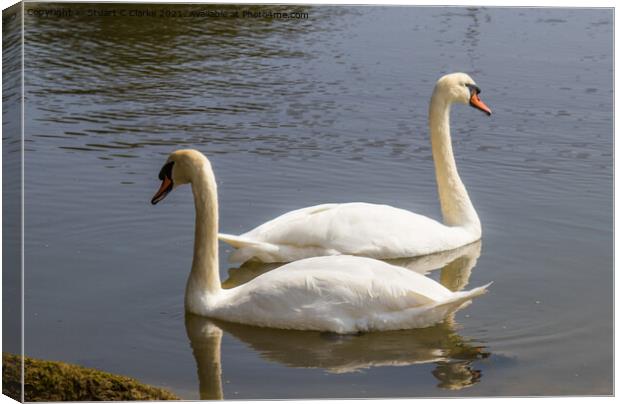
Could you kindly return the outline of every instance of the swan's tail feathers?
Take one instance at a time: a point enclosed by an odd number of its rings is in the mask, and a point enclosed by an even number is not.
[[[238,236],[221,233],[217,235],[219,239],[237,249],[238,250],[232,252],[229,257],[229,262],[234,263],[243,263],[255,257],[264,262],[270,262],[262,255],[269,255],[278,251],[278,247],[272,244],[250,239],[242,236]]]
[[[255,246],[263,243],[256,241],[240,236],[233,235],[220,233],[218,235],[218,239],[236,248],[241,248],[251,246]]]
[[[437,305],[436,308],[447,309],[447,313],[454,312],[467,305],[472,302],[471,300],[486,293],[488,288],[493,282],[487,284],[467,291],[463,291],[455,292],[453,297],[448,300]]]
[[[484,294],[488,292],[488,287],[492,285],[493,283],[494,282],[490,282],[482,286],[472,289],[468,291],[458,292],[456,293],[462,293],[466,298],[471,300],[472,299],[476,297]]]

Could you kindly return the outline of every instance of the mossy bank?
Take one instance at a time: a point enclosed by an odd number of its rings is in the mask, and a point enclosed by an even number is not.
[[[25,386],[24,397],[25,401],[101,401],[160,400],[177,400],[180,399],[167,390],[143,384],[131,378],[108,373],[62,362],[39,360],[26,357],[24,366],[25,370]],[[21,392],[20,386],[21,380],[21,364],[19,355],[3,353],[3,364],[2,373],[3,389],[2,393],[10,397],[20,400]]]

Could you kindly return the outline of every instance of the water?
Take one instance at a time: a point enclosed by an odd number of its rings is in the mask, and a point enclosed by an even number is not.
[[[62,5],[83,13],[69,17],[26,16],[25,353],[34,357],[65,361],[125,375],[172,390],[183,398],[279,398],[612,394],[612,13],[611,9],[340,7],[256,7],[252,9],[308,12],[309,19],[224,18],[87,16],[89,10],[234,10],[233,6]],[[384,203],[440,218],[426,123],[427,104],[436,78],[453,71],[468,71],[482,89],[482,98],[495,111],[491,119],[468,107],[453,108],[452,131],[458,167],[483,224],[483,241],[466,250],[410,262],[414,270],[425,271],[454,289],[494,282],[489,293],[444,323],[428,329],[349,336],[270,330],[218,323],[183,313],[183,294],[192,254],[193,208],[190,189],[179,189],[154,208],[148,202],[160,184],[156,176],[168,153],[180,147],[194,147],[209,155],[218,179],[221,231],[238,234],[286,211],[318,203],[357,201]],[[267,267],[230,269],[223,258],[219,273],[231,286],[266,271]],[[27,9],[50,9],[57,6],[27,3]]]

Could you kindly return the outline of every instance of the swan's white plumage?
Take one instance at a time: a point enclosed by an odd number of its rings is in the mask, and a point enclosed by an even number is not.
[[[223,290],[221,298],[209,307],[202,306],[200,314],[218,319],[259,326],[290,329],[329,331],[340,333],[350,333],[362,331],[394,330],[429,326],[441,321],[447,315],[486,290],[486,286],[466,292],[452,292],[437,282],[417,273],[373,259],[343,255],[337,256],[308,258],[279,267],[233,289]]]
[[[432,96],[429,111],[429,124],[433,157],[439,196],[444,220],[443,224],[437,221],[415,213],[389,206],[364,203],[324,204],[288,212],[239,236],[220,234],[220,239],[238,249],[229,256],[230,262],[244,262],[251,259],[266,262],[287,262],[314,256],[349,254],[382,259],[389,259],[424,255],[456,248],[479,240],[481,236],[480,222],[458,173],[452,150],[449,123],[450,106],[454,103],[469,103],[490,114],[490,110],[476,96],[479,91],[471,77],[462,73],[453,73],[445,76],[438,80]]]
[[[263,224],[249,232],[238,236],[220,234],[219,238],[237,248],[228,259],[232,262],[244,262],[251,258],[266,262],[292,261],[310,256],[317,256],[346,254],[385,259],[418,256],[451,249],[473,242],[479,238],[460,228],[451,228],[430,218],[405,210],[389,206],[365,203],[346,203],[344,204],[325,204],[292,211]]]
[[[285,265],[232,289],[222,289],[220,284],[217,241],[218,221],[217,187],[210,163],[204,155],[194,150],[180,150],[171,154],[165,167],[172,167],[163,182],[163,186],[153,199],[153,204],[161,201],[167,193],[165,184],[176,186],[191,183],[196,213],[194,254],[185,296],[186,309],[193,313],[228,321],[275,328],[329,331],[340,333],[377,330],[391,330],[430,326],[443,318],[486,290],[486,286],[466,292],[452,292],[438,283],[417,273],[370,258],[347,256],[333,256],[309,258]]]

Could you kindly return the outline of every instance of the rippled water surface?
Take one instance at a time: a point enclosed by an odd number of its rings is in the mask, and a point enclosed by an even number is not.
[[[309,14],[307,19],[120,16],[120,10],[147,9],[154,11],[242,10],[231,6],[65,5],[73,16],[25,15],[26,165],[25,244],[25,351],[33,357],[66,361],[125,375],[172,390],[183,398],[272,398],[612,394],[612,11],[583,9],[358,7],[253,7],[252,11],[297,11]],[[155,208],[148,203],[159,184],[156,176],[168,153],[180,147],[195,147],[209,156],[218,179],[221,231],[237,234],[290,209],[326,202],[364,201],[390,204],[440,218],[426,120],[429,97],[436,78],[451,71],[469,71],[482,89],[482,97],[495,112],[491,118],[463,105],[452,109],[452,134],[458,167],[483,224],[483,242],[458,251],[403,263],[457,289],[495,281],[489,293],[443,323],[429,329],[348,336],[260,329],[184,316],[183,295],[192,255],[193,203],[189,188],[177,190]],[[220,273],[230,287],[270,269],[258,266],[230,269],[223,258]],[[89,10],[117,10],[117,15],[89,16]],[[50,9],[58,6],[28,3],[25,9]]]

